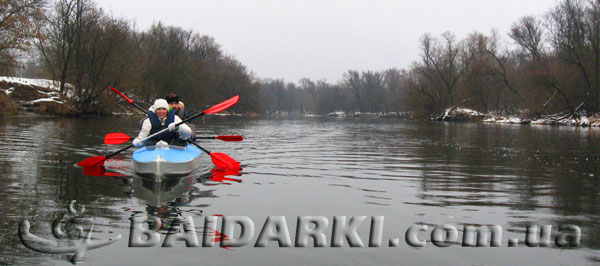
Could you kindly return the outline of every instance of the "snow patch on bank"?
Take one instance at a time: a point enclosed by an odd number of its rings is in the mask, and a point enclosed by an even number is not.
[[[483,120],[483,122],[492,123],[511,124],[527,124],[531,122],[531,120],[519,118],[520,117],[507,117],[491,115],[487,115],[489,116],[487,118]]]
[[[548,125],[566,125],[582,127],[600,127],[600,114],[597,113],[587,112],[582,108],[577,108],[574,113],[562,113],[551,115],[545,115],[532,119],[522,118],[525,113],[513,115],[505,116],[492,113],[486,114],[470,109],[459,107],[453,107],[447,109],[442,113],[432,116],[429,120],[448,121],[482,121],[487,123],[510,124],[525,124]]]
[[[46,79],[35,79],[15,77],[0,76],[0,83],[5,94],[17,105],[19,110],[25,111],[59,113],[65,113],[68,111],[67,107],[67,100],[74,91],[74,86],[71,84],[65,83],[65,90],[62,94],[60,91],[60,82]]]
[[[57,100],[57,98],[40,98],[42,99],[38,99],[28,102],[29,104],[33,104],[41,102],[55,102],[61,104],[65,104],[62,102]]]
[[[29,86],[35,86],[40,87],[47,88],[54,91],[59,91],[60,89],[60,82],[52,80],[44,79],[36,79],[22,78],[14,77],[0,76],[0,81],[16,83]],[[65,86],[69,88],[74,87],[70,84],[66,83]]]
[[[485,114],[471,109],[460,107],[454,106],[456,107],[451,107],[446,109],[443,113],[436,115],[431,116],[429,120],[446,121],[464,121],[477,120],[481,120],[485,118]]]
[[[460,114],[468,116],[483,116],[484,114],[480,112],[470,109],[459,107],[455,107],[457,108],[450,108],[446,109],[446,111],[444,115],[446,117],[448,117],[454,114]]]

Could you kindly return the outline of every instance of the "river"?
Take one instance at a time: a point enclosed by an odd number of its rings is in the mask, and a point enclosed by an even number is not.
[[[94,218],[93,236],[96,241],[121,235],[121,240],[105,247],[87,251],[83,260],[86,265],[233,264],[258,265],[273,264],[330,265],[334,264],[505,265],[540,264],[587,265],[600,263],[600,231],[595,222],[600,219],[600,129],[525,125],[504,125],[477,123],[453,123],[375,119],[314,117],[300,118],[247,118],[214,116],[195,120],[199,136],[228,135],[244,135],[243,142],[201,141],[208,150],[225,153],[240,162],[243,169],[236,175],[227,175],[225,180],[212,173],[207,155],[204,166],[184,177],[157,184],[134,175],[131,163],[131,150],[122,153],[120,159],[108,161],[106,170],[116,176],[88,176],[75,163],[90,156],[106,154],[126,145],[103,145],[105,133],[120,132],[135,136],[137,118],[68,118],[25,116],[0,116],[0,247],[0,265],[70,265],[69,255],[48,255],[27,249],[18,238],[18,225],[25,220],[31,221],[31,232],[47,239],[56,239],[51,230],[53,221],[67,218],[66,210],[70,202],[76,201],[80,215]],[[205,217],[217,215],[249,217],[255,226],[252,244],[233,248],[186,247],[182,240],[173,247],[128,247],[131,218],[135,216],[158,216],[165,221],[178,216],[193,217],[200,240],[204,234],[218,235],[219,227],[211,230],[201,227]],[[314,247],[311,239],[308,247],[278,247],[277,241],[270,241],[267,248],[253,247],[268,216],[285,216],[293,243],[299,217],[325,217],[331,226],[334,216],[368,216],[357,231],[366,247],[331,247],[331,227],[327,234],[327,247]],[[456,227],[461,241],[464,225],[499,225],[502,229],[501,247],[463,247],[459,243],[440,248],[430,241],[432,229],[444,225]],[[581,229],[579,247],[561,248],[552,243],[549,247],[528,247],[524,242],[527,225],[552,225],[553,238],[558,233],[559,226],[573,225]],[[368,247],[370,218],[384,216],[381,247]],[[405,239],[406,230],[417,225],[428,225],[428,229],[418,233],[418,239],[427,240],[425,247],[411,247]],[[521,240],[517,247],[508,247],[509,238]],[[389,247],[390,239],[398,247]],[[167,231],[160,230],[163,240]]]

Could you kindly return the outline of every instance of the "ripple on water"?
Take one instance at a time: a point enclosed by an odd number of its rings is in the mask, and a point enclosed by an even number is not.
[[[367,121],[348,119],[283,119],[237,120],[221,118],[209,118],[197,123],[200,132],[207,135],[244,135],[245,141],[237,143],[213,141],[201,142],[210,151],[226,153],[243,164],[242,176],[227,176],[242,181],[210,180],[210,160],[205,156],[207,166],[182,179],[157,186],[135,176],[130,159],[131,150],[121,154],[122,160],[109,160],[107,166],[129,177],[121,178],[84,177],[73,164],[83,158],[117,150],[123,145],[102,145],[103,134],[111,132],[123,132],[135,136],[137,118],[103,118],[98,119],[68,119],[0,120],[0,170],[4,174],[0,190],[0,204],[3,213],[11,213],[10,222],[36,215],[48,215],[64,208],[65,201],[76,199],[87,204],[96,215],[112,219],[111,229],[125,228],[129,217],[136,213],[168,216],[185,214],[196,216],[217,214],[254,215],[321,215],[382,214],[395,226],[403,226],[407,223],[438,224],[442,223],[469,224],[501,223],[508,226],[507,231],[517,232],[524,222],[540,221],[555,224],[566,222],[581,224],[588,232],[596,230],[592,222],[600,216],[596,165],[600,157],[600,142],[594,134],[581,136],[580,132],[565,130],[556,131],[524,127],[494,127],[476,124],[407,122],[394,120]],[[586,240],[592,249],[600,249],[599,240]],[[397,261],[396,253],[388,261]],[[41,209],[47,213],[36,214]]]

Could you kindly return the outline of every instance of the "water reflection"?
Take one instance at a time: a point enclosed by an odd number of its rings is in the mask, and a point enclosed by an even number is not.
[[[115,148],[101,145],[103,134],[117,131],[135,135],[135,119],[113,118],[86,119],[38,118],[24,119],[0,118],[0,212],[11,214],[0,218],[0,264],[12,264],[26,257],[26,264],[43,264],[53,259],[29,251],[19,245],[13,230],[21,219],[45,222],[72,200],[85,205],[91,214],[112,221],[103,229],[128,230],[131,215],[151,215],[169,221],[181,215],[198,217],[218,213],[264,217],[270,215],[385,215],[390,227],[402,228],[409,224],[501,224],[509,233],[522,233],[526,224],[575,224],[582,228],[582,249],[573,251],[595,264],[595,254],[600,248],[600,232],[595,222],[600,216],[600,184],[598,168],[600,161],[600,130],[563,127],[497,125],[470,123],[403,122],[391,120],[333,119],[260,119],[206,117],[197,121],[198,134],[223,135],[242,134],[246,139],[240,144],[208,141],[201,144],[208,149],[230,154],[244,164],[244,171],[239,173],[203,168],[188,176],[163,183],[156,183],[134,176],[129,153],[122,153],[122,160],[113,160],[104,168],[84,169],[73,167],[74,163],[92,155],[101,155]],[[563,258],[564,250],[548,250],[541,260],[552,263]],[[389,264],[397,262],[397,251],[383,251],[377,257]],[[488,251],[501,263],[505,261],[501,251]],[[354,251],[340,250],[340,254],[360,260]],[[336,262],[335,258],[324,258],[323,262]],[[279,264],[290,263],[282,258]]]
[[[555,226],[567,224],[575,224],[582,227],[584,238],[582,244],[588,247],[599,248],[598,229],[593,222],[598,218],[600,199],[598,192],[600,188],[597,167],[599,160],[599,151],[589,147],[598,147],[600,136],[595,129],[582,129],[547,127],[529,127],[517,126],[509,130],[502,126],[479,124],[444,124],[444,131],[433,131],[426,134],[414,132],[410,138],[423,140],[424,144],[418,152],[418,156],[422,158],[421,169],[420,200],[407,203],[430,206],[454,206],[463,209],[471,208],[481,212],[490,212],[498,207],[506,209],[506,216],[514,218],[507,221],[511,228],[524,228],[524,224],[550,224]]]
[[[127,176],[121,173],[115,172],[111,172],[111,169],[103,166],[97,166],[93,167],[82,167],[82,174],[92,177],[99,177],[114,178],[119,181],[124,196],[128,198],[135,198],[140,200],[145,206],[145,215],[159,218],[162,222],[162,227],[156,230],[166,230],[168,225],[172,223],[174,218],[182,216],[182,207],[187,207],[184,212],[198,216],[203,215],[203,210],[198,208],[190,207],[190,203],[195,200],[199,201],[203,198],[214,198],[213,190],[204,190],[200,188],[203,186],[210,187],[218,185],[231,185],[235,183],[241,183],[243,179],[237,178],[232,178],[232,176],[241,177],[240,169],[228,169],[214,168],[207,172],[201,175],[192,175],[165,179],[161,182],[156,182],[152,179],[139,176]],[[132,211],[135,216],[141,213],[136,212],[129,208],[123,208],[127,211]],[[124,168],[118,167],[119,171]]]

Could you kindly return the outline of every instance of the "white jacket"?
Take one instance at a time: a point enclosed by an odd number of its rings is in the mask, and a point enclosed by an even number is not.
[[[152,125],[149,118],[146,118],[143,122],[141,131],[139,133],[136,139],[139,141],[149,136],[149,134],[152,128]],[[191,128],[184,123],[185,124],[182,124],[178,127],[177,131],[183,139],[186,139],[190,137],[192,132]],[[178,123],[182,121],[176,114],[174,117],[174,123]],[[161,121],[161,125],[165,126],[164,122],[165,123],[167,117],[166,117],[162,119],[158,119]]]

